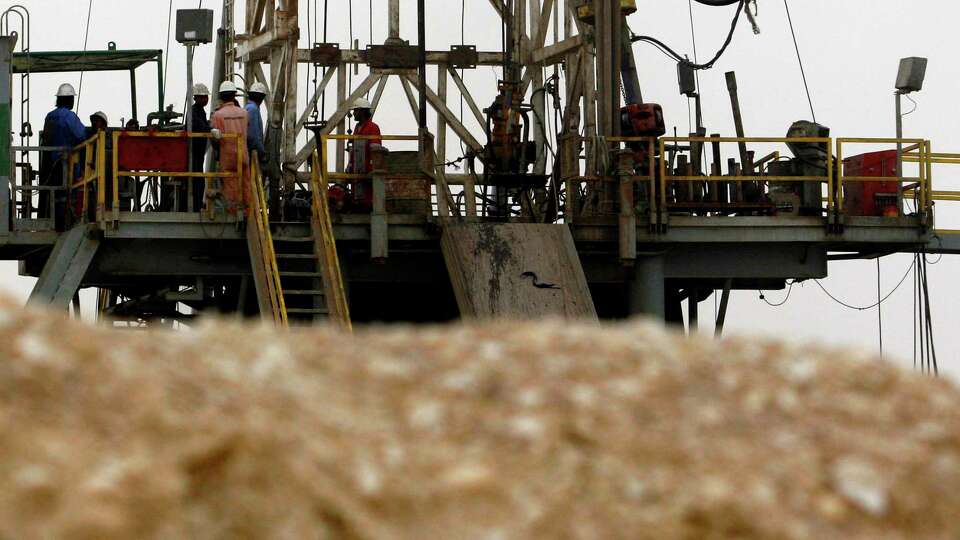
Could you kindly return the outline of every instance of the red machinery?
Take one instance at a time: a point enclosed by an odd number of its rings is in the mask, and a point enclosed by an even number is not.
[[[896,217],[901,214],[898,203],[899,180],[895,181],[852,181],[844,182],[844,197],[843,208],[848,215],[857,216],[873,216]],[[897,177],[897,150],[889,150],[864,154],[844,159],[844,176],[851,177],[859,176],[866,177]]]
[[[661,105],[648,103],[646,104],[630,104],[621,108],[621,134],[626,137],[660,137],[666,133],[665,122]],[[647,156],[648,144],[640,142],[627,143],[628,148],[634,151],[634,159],[637,165],[645,166],[649,157]],[[654,154],[659,151],[658,145],[654,145]]]
[[[188,153],[189,139],[186,132],[147,132],[149,135],[137,131],[135,136],[126,131],[121,131],[119,135],[117,153],[118,166],[120,170],[149,170],[169,172],[189,172]]]

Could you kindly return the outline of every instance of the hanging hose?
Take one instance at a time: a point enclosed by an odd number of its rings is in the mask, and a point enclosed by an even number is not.
[[[631,42],[641,41],[650,44],[675,61],[685,65],[695,70],[706,70],[712,68],[715,64],[725,52],[731,43],[741,15],[746,7],[750,0],[721,0],[726,3],[707,4],[717,6],[737,4],[737,9],[733,19],[727,36],[724,42],[718,51],[711,60],[703,64],[691,62],[685,57],[681,55],[659,40],[650,36],[634,35],[629,29],[631,36],[630,38]],[[695,0],[703,4],[707,0]]]

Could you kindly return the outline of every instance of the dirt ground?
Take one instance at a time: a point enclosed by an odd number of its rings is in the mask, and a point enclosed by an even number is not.
[[[513,539],[517,538],[638,539],[762,538],[807,539],[959,538],[960,524],[960,393],[950,384],[903,371],[857,353],[745,340],[684,339],[653,325],[638,323],[601,327],[560,322],[362,329],[352,338],[327,329],[281,333],[267,327],[210,321],[190,332],[156,333],[111,331],[0,303],[0,538],[182,538]]]

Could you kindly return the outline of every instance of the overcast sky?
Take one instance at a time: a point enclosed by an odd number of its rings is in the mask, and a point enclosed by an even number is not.
[[[920,107],[905,118],[905,136],[931,138],[935,151],[960,151],[956,137],[957,95],[960,85],[960,66],[953,56],[960,47],[955,21],[960,9],[953,0],[901,1],[893,0],[789,0],[818,121],[832,128],[834,137],[894,136],[893,86],[899,57],[924,56],[930,59],[924,90],[914,96]],[[747,136],[782,136],[793,121],[810,117],[782,0],[759,0],[760,36],[743,20],[727,53],[712,70],[699,75],[707,131],[734,135],[723,72],[737,71]],[[757,292],[735,292],[732,298],[727,328],[733,332],[770,334],[793,340],[813,340],[878,349],[877,310],[855,311],[835,304],[812,282],[795,286],[787,303],[774,309],[761,301]],[[164,0],[93,0],[88,43],[89,50],[105,49],[108,41],[115,41],[120,49],[166,48],[168,2]],[[88,3],[78,0],[19,0],[32,12],[32,50],[82,50]],[[960,258],[946,256],[929,270],[935,330],[941,367],[960,374],[960,363],[954,360],[960,341],[956,331],[960,316],[952,307],[960,290],[951,280],[960,268]],[[638,43],[635,47],[645,100],[662,104],[670,130],[688,131],[688,100],[678,95],[674,62],[649,46]],[[693,58],[688,0],[637,0],[641,11],[629,18],[633,31],[656,37]],[[912,280],[910,276],[883,306],[884,350],[900,364],[910,365],[913,352]],[[130,116],[128,77],[121,74],[89,74],[84,77],[79,112],[83,121],[95,110],[105,110],[113,125]],[[869,305],[877,301],[875,261],[831,262],[830,276],[821,283],[836,296],[852,305]],[[336,0],[330,3],[328,41],[351,42],[348,4],[353,3],[353,36],[363,48],[370,40],[369,0]],[[440,50],[461,42],[461,1],[428,0],[428,47]],[[692,5],[700,61],[713,55],[726,35],[734,9]],[[499,50],[499,24],[487,0],[466,0],[465,40],[483,50]],[[377,117],[385,133],[415,133],[413,118],[399,84],[391,83]],[[171,39],[165,101],[181,110],[185,91],[185,51]],[[61,80],[59,76],[34,76],[32,125],[40,126]],[[465,76],[481,107],[493,99],[498,72],[482,67]],[[885,296],[896,284],[912,262],[910,254],[882,258],[881,287]],[[0,287],[25,300],[34,280],[16,276],[16,262],[1,262]],[[141,116],[156,105],[155,70],[142,67],[139,74]],[[213,44],[198,49],[194,65],[197,80],[210,84]],[[386,36],[386,0],[373,0],[373,43],[381,43]],[[403,0],[402,37],[416,42],[416,0]],[[960,209],[940,202],[936,219],[939,228],[960,228]],[[308,40],[307,10],[324,2],[300,0],[302,46],[319,39],[312,30]],[[220,21],[220,1],[173,0],[173,9],[204,7],[216,9],[215,20]],[[956,189],[951,169],[936,169],[937,189]],[[449,156],[460,155],[456,139],[451,135]],[[236,0],[238,27],[242,24],[243,0]],[[768,300],[780,302],[784,291],[767,292]],[[301,69],[301,93],[312,75]],[[712,312],[712,299],[701,305],[701,313]],[[455,86],[451,85],[452,108],[458,109]],[[79,86],[78,74],[64,79]],[[480,132],[468,113],[466,124]],[[702,331],[713,331],[708,320]],[[366,73],[362,67],[356,82]]]

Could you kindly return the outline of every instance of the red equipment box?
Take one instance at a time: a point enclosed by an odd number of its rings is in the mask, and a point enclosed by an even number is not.
[[[185,132],[125,132],[120,132],[116,149],[119,169],[125,171],[137,171],[188,172],[188,145],[190,140]]]
[[[859,216],[873,216],[896,217],[901,214],[898,204],[899,181],[869,181],[865,182],[855,181],[844,181],[843,208],[848,215]],[[844,159],[844,176],[883,177],[897,177],[897,150],[891,150],[864,154]]]

